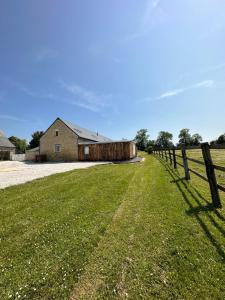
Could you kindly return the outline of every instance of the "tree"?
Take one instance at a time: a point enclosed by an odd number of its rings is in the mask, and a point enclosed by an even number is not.
[[[137,148],[142,151],[146,150],[147,145],[149,136],[147,133],[148,130],[146,129],[140,129],[137,133],[135,139]]]
[[[217,142],[216,140],[212,140],[210,143],[210,146],[214,146],[218,143]]]
[[[179,141],[180,146],[182,144],[184,144],[186,146],[190,145],[191,141],[191,139],[190,130],[185,128],[185,129],[180,130],[179,137],[178,135]]]
[[[27,148],[27,143],[25,139],[21,139],[17,137],[13,136],[12,136],[8,138],[10,139],[9,140],[16,146],[16,153],[20,154],[25,153],[25,152]]]
[[[217,140],[217,144],[224,144],[225,142],[225,133],[221,135],[220,135]]]
[[[34,148],[39,147],[40,143],[40,138],[43,136],[44,132],[42,131],[37,131],[32,134],[32,138],[30,142],[29,141],[29,145],[30,149]]]
[[[152,154],[155,144],[155,141],[153,140],[148,140],[146,148],[146,151],[149,153],[147,154]]]
[[[156,146],[160,147],[161,148],[168,148],[173,146],[172,139],[173,139],[173,135],[171,133],[164,131],[160,131],[158,135],[158,137],[156,141]]]
[[[195,135],[194,133],[191,137],[190,145],[195,146],[199,146],[203,139],[202,138],[197,132]]]

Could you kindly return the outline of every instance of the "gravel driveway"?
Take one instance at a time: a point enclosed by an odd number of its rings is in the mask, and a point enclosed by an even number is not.
[[[68,171],[76,169],[80,169],[87,168],[97,165],[103,164],[107,164],[107,162],[79,162],[57,163],[34,163],[28,162],[8,161],[0,162],[0,189],[10,186],[24,183],[39,178],[54,174]]]

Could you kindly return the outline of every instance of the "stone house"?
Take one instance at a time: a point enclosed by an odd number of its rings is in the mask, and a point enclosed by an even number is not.
[[[136,148],[134,141],[112,141],[111,139],[92,131],[81,127],[75,124],[63,120],[58,117],[45,132],[40,141],[40,148],[29,154],[31,156],[38,153],[45,156],[48,161],[67,161],[90,160],[90,156],[94,160],[112,160],[110,159],[116,160],[129,159],[136,156]],[[128,147],[127,143],[131,143]],[[84,148],[78,148],[82,146]],[[81,153],[82,150],[85,153]]]
[[[81,143],[98,142],[102,142],[111,141],[110,139],[92,131],[82,128],[79,126],[70,122],[65,121],[59,118],[57,118],[50,127],[49,127],[41,138],[40,143],[40,155],[46,155],[48,161],[78,161],[78,144]]]
[[[0,160],[10,160],[11,157],[14,153],[15,155],[15,149],[16,149],[15,145],[12,144],[9,140],[4,134],[1,130],[0,133]]]

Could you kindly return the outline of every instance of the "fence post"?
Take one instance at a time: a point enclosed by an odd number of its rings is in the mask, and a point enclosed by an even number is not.
[[[176,156],[175,150],[173,147],[173,161],[174,169],[177,169],[177,165]]]
[[[170,165],[172,165],[172,158],[171,149],[169,147],[169,153]]]
[[[186,154],[186,150],[184,146],[182,146],[182,155],[184,168],[185,174],[185,178],[186,180],[190,180],[190,174],[188,164],[187,156]]]
[[[210,151],[210,148],[208,143],[202,143],[201,146],[203,156],[205,164],[207,177],[209,182],[212,199],[212,200],[214,207],[219,208],[221,208],[222,207],[219,194],[216,177],[212,159]]]
[[[165,151],[165,157],[167,163],[167,152],[165,148],[164,153]]]

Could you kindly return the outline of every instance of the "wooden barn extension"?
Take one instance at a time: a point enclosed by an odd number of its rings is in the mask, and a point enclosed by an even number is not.
[[[98,143],[93,143],[79,144],[78,147],[78,160],[81,161],[122,161],[129,160],[137,156],[137,150],[136,145],[134,141],[118,141],[112,142],[114,141],[110,142]]]

